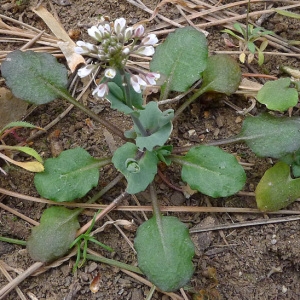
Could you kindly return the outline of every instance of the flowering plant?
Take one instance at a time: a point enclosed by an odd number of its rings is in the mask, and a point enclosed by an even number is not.
[[[159,41],[154,34],[145,34],[144,26],[127,27],[125,19],[119,18],[113,24],[104,18],[101,24],[88,29],[89,35],[95,40],[95,44],[82,41],[77,42],[76,52],[91,57],[92,62],[78,70],[79,77],[92,76],[96,85],[92,94],[98,98],[105,98],[110,101],[111,107],[130,116],[133,122],[132,128],[124,132],[103,118],[98,116],[72,97],[66,88],[68,82],[66,69],[55,60],[53,56],[42,53],[15,51],[8,55],[0,68],[8,86],[18,98],[37,104],[45,104],[60,96],[79,108],[95,120],[127,142],[117,149],[111,157],[96,159],[83,149],[79,148],[64,151],[56,158],[45,160],[45,172],[35,175],[35,187],[43,197],[59,202],[68,201],[84,197],[89,190],[98,185],[100,174],[98,169],[111,162],[127,179],[126,194],[135,194],[145,190],[149,185],[154,216],[138,228],[135,246],[137,252],[139,267],[143,272],[156,286],[165,291],[174,291],[185,285],[193,274],[192,258],[194,254],[194,247],[185,225],[176,218],[161,215],[154,182],[159,162],[169,165],[176,163],[182,166],[181,178],[192,188],[212,197],[226,197],[239,191],[245,183],[245,172],[233,155],[227,153],[216,147],[199,146],[193,147],[184,155],[174,155],[172,145],[165,144],[170,138],[173,127],[172,121],[193,101],[205,92],[232,93],[236,90],[240,82],[241,72],[235,61],[229,57],[220,55],[209,57],[205,35],[191,27],[180,28],[168,36],[165,42],[154,48]],[[67,252],[69,247],[68,239],[76,234],[77,213],[64,209],[59,230],[66,232],[67,239],[63,246],[53,233],[55,219],[53,214],[63,212],[59,208],[46,217],[48,224],[34,231],[30,249],[37,249],[41,261],[48,261],[52,258]],[[166,99],[170,91],[185,92],[198,80],[202,78],[202,86],[174,113],[173,109],[161,110],[156,100],[144,104],[142,93],[147,85],[155,85],[161,77],[166,79],[161,86],[161,99]],[[136,55],[153,57],[150,63],[150,71],[139,70],[130,64],[129,58]],[[64,215],[73,215],[74,222],[67,226],[64,221]],[[39,248],[44,245],[44,237],[48,238],[47,247]],[[99,81],[97,77],[100,70],[102,75]]]
[[[126,20],[123,18],[116,19],[112,25],[103,18],[100,26],[93,26],[88,29],[88,34],[100,45],[96,45],[78,40],[75,50],[77,53],[95,58],[98,62],[90,64],[78,70],[78,76],[83,77],[95,74],[99,68],[105,68],[104,77],[102,81],[93,92],[92,94],[102,98],[108,95],[109,89],[107,82],[115,77],[118,70],[124,77],[124,72],[130,73],[130,83],[135,91],[139,93],[148,85],[155,85],[160,76],[158,73],[138,71],[138,74],[133,74],[129,66],[125,66],[131,54],[146,56],[152,56],[155,51],[153,46],[159,41],[155,34],[145,35],[144,25],[140,25],[135,28],[131,27],[126,27]]]

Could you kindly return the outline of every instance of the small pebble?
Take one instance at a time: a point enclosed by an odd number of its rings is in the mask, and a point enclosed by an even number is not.
[[[91,273],[95,270],[96,270],[98,266],[97,263],[93,262],[92,261],[88,268],[87,272],[90,273]]]

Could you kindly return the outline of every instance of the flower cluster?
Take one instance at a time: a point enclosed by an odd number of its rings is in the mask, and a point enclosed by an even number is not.
[[[103,75],[107,78],[107,81],[98,85],[93,94],[101,98],[108,94],[109,90],[107,82],[110,79],[114,78],[116,74],[116,70],[121,70],[125,69],[126,63],[131,54],[136,54],[146,56],[152,56],[155,51],[153,46],[159,41],[154,33],[145,36],[145,29],[141,24],[135,28],[126,26],[126,20],[123,18],[119,18],[112,24],[104,20],[99,26],[93,26],[88,29],[88,34],[98,43],[97,45],[81,41],[76,42],[75,52],[79,54],[85,55],[98,59],[97,63],[87,65],[77,71],[80,77],[84,77],[94,73],[99,66],[109,66]],[[131,73],[130,82],[135,91],[139,93],[148,85],[155,85],[157,80],[161,76],[155,72],[134,74]]]

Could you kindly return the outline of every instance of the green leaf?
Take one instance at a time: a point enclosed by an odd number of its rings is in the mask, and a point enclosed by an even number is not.
[[[285,156],[280,158],[281,161],[291,166],[292,168],[292,173],[294,177],[300,177],[300,150],[298,150],[293,153],[289,154],[288,154]]]
[[[300,117],[276,117],[266,113],[254,117],[248,116],[244,121],[241,133],[238,136],[247,143],[247,144],[256,155],[262,157],[268,157],[279,158],[289,153],[292,153],[300,148]]]
[[[184,27],[176,30],[168,36],[164,43],[158,46],[150,64],[150,70],[154,72],[158,72],[166,76],[166,82],[162,88],[164,91],[164,97],[165,99],[170,91],[175,91],[184,92],[196,81],[201,78],[201,73],[206,67],[208,52],[207,43],[205,35],[192,27]]]
[[[35,187],[41,196],[58,202],[71,201],[77,198],[81,198],[94,187],[97,186],[99,178],[99,162],[95,159],[85,150],[81,148],[76,148],[64,151],[56,158],[51,158],[46,160],[44,166],[46,171],[35,175],[34,179]]]
[[[280,9],[274,9],[277,13],[282,15],[285,16],[293,18],[300,19],[300,14],[295,13],[288,11]]]
[[[203,81],[201,89],[205,90],[205,93],[209,91],[223,93],[229,95],[233,93],[237,90],[241,80],[241,71],[239,66],[237,62],[231,57],[227,55],[223,54],[217,54],[219,55],[210,56],[208,59],[207,66],[203,73]]]
[[[68,81],[66,68],[61,64],[58,63],[55,57],[47,53],[37,53],[30,51],[22,52],[19,49],[8,54],[1,67],[2,76],[6,79],[6,84],[12,91],[15,96],[21,99],[37,105],[47,103],[57,98],[58,94],[51,89],[51,85],[56,87],[58,89],[65,89]]]
[[[291,81],[290,78],[282,78],[277,80],[268,82],[264,84],[264,85],[259,91],[257,95],[257,100],[261,103],[266,105],[268,109],[272,110],[281,111],[285,111],[294,106],[298,103],[298,94],[296,88],[290,88]]]
[[[283,162],[278,162],[271,168],[267,170],[257,186],[255,191],[257,206],[262,211],[276,211],[284,208],[295,201],[300,195],[300,179],[292,179],[290,175],[290,170],[289,166]]]
[[[0,149],[5,149],[19,151],[23,152],[29,155],[34,157],[37,160],[42,163],[43,161],[43,160],[39,154],[33,149],[29,147],[23,146],[10,146],[2,145],[4,146],[0,146]]]
[[[194,271],[192,260],[194,253],[194,246],[189,236],[187,227],[176,218],[174,217],[162,217],[158,220],[154,217],[153,217],[141,225],[137,231],[137,235],[134,242],[137,253],[138,263],[139,267],[152,283],[156,285],[160,289],[164,291],[175,291],[184,286],[190,279]]]
[[[190,149],[188,153],[183,157],[175,156],[171,158],[173,161],[183,165],[181,175],[183,180],[188,183],[191,189],[200,191],[202,193],[215,198],[220,197],[226,197],[232,195],[242,189],[246,180],[246,176],[244,171],[234,156],[225,152],[217,147],[207,146],[198,146]]]
[[[165,145],[156,149],[155,150],[156,156],[157,154],[158,159],[164,163],[169,166],[171,164],[172,160],[170,158],[171,152],[172,154],[173,146],[171,145]]]
[[[125,98],[126,93],[125,91],[124,80],[121,75],[119,70],[117,70],[115,77],[108,83],[109,91],[108,95],[105,97],[109,100],[111,104],[111,108],[115,109],[126,114],[129,114],[133,112],[133,110],[128,104],[128,99]],[[142,93],[137,93],[129,83],[130,81],[130,74],[125,71],[125,76],[129,87],[128,90],[130,99],[132,106],[138,109],[143,109],[143,102]],[[105,77],[102,82],[106,81]]]
[[[157,102],[151,101],[146,105],[144,110],[140,112],[139,119],[144,128],[149,135],[144,137],[135,123],[134,128],[137,134],[136,145],[141,149],[145,148],[151,152],[155,146],[161,146],[165,144],[169,137],[171,133],[173,128],[171,120],[174,116],[174,111],[171,109],[162,112],[158,107]]]
[[[234,31],[227,29],[225,29],[220,32],[222,32],[227,33],[232,36],[239,40],[245,41],[244,40],[244,39],[238,35],[233,32]]]
[[[144,191],[147,187],[153,180],[157,172],[157,166],[158,160],[156,154],[153,152],[147,151],[143,152],[139,151],[137,146],[132,143],[127,143],[122,146],[116,150],[113,156],[112,161],[114,165],[126,178],[128,183],[126,191],[130,194],[135,194],[139,192]]]
[[[244,36],[245,36],[245,29],[243,28],[242,27],[240,23],[234,23],[233,25],[234,29],[240,33]]]
[[[248,49],[253,55],[256,51],[256,49],[255,45],[252,41],[248,41],[247,44]]]
[[[11,122],[5,126],[0,130],[0,137],[4,131],[9,128],[17,127],[32,128],[41,129],[41,128],[31,124],[27,122],[21,121],[17,121],[15,122]]]
[[[107,96],[106,95],[107,100],[109,100],[111,104],[111,108],[113,109],[117,109],[117,110],[126,114],[129,114],[133,112],[133,109],[126,105],[122,89],[115,83],[113,82],[108,82],[109,92]]]
[[[41,219],[40,224],[32,229],[32,233],[27,242],[27,249],[32,259],[43,262],[50,262],[66,254],[69,249],[69,247],[75,238],[77,229],[80,227],[77,218],[78,210],[72,210],[62,207],[50,207],[43,212]]]

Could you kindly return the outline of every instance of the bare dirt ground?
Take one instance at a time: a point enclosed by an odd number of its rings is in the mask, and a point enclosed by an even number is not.
[[[196,248],[196,255],[194,259],[195,273],[186,289],[187,298],[191,300],[194,294],[201,291],[197,299],[263,300],[288,299],[295,300],[300,299],[300,221],[281,223],[205,232],[191,234]],[[73,258],[59,266],[51,269],[35,277],[30,277],[18,286],[26,294],[30,291],[38,300],[79,299],[116,299],[143,300],[151,288],[117,269],[107,265],[89,261],[74,274],[72,272]],[[232,97],[221,96],[216,99],[201,98],[189,108],[176,123],[172,141],[177,146],[207,142],[232,136],[239,132],[244,118],[223,102],[228,100],[243,109],[249,106],[248,101],[242,96],[233,95]],[[126,1],[108,0],[70,0],[70,5],[65,5],[66,1],[50,1],[53,7],[45,0],[44,4],[53,14],[57,14],[66,31],[79,30],[78,40],[87,40],[86,30],[99,14],[110,16],[112,20],[118,17],[125,17],[130,25],[149,17],[149,14]],[[81,111],[74,109],[48,132],[34,141],[32,145],[45,159],[53,155],[53,141],[51,133],[59,129],[58,145],[61,150],[82,146],[97,158],[110,152],[101,126],[90,127],[86,117]],[[224,199],[212,199],[198,193],[187,199],[180,193],[170,188],[157,176],[156,182],[161,203],[165,205],[256,208],[255,198],[250,195],[237,195]],[[183,213],[175,213],[189,228],[194,229],[202,226],[270,219],[283,215],[239,213]],[[275,162],[269,159],[258,159],[243,143],[224,147],[228,152],[235,153],[245,162],[254,164],[247,172],[247,181],[243,192],[253,192],[262,175]],[[136,257],[133,251],[120,233],[113,225],[96,236],[100,241],[112,247],[116,251],[110,255],[101,249],[94,247],[95,251],[125,263],[136,265]],[[33,174],[10,166],[7,176],[0,174],[0,187],[31,196],[39,197],[33,185]],[[22,21],[40,29],[47,29],[43,21],[29,9],[36,2],[23,0],[23,5],[19,6],[16,1],[0,0],[0,12],[5,15]],[[7,211],[1,208],[0,213],[0,235],[25,240],[29,237],[31,225]],[[266,18],[262,26],[277,33],[282,38],[292,40],[300,40],[299,21],[274,14]],[[252,72],[280,76],[280,66],[285,65],[300,69],[300,61],[294,57],[266,55],[266,62],[261,68],[254,64],[241,66],[244,73]],[[23,247],[11,244],[0,242],[0,259],[13,268],[20,268],[25,270],[34,263]],[[49,104],[39,106],[25,120],[43,128],[68,106],[59,99]],[[8,197],[2,197],[2,203],[37,221],[47,205]],[[109,109],[108,103],[95,103],[90,90],[85,102],[122,129],[129,126],[122,115]],[[233,50],[225,45],[220,31],[224,28],[220,25],[204,28],[209,32],[208,39],[210,53],[221,50]],[[132,220],[139,226],[144,220],[142,213],[116,211],[110,214],[110,218]],[[117,173],[110,167],[105,167],[98,188],[88,194],[89,198],[115,177]],[[159,12],[163,15],[175,20],[182,15],[173,4],[165,4]],[[126,182],[122,182],[100,200],[103,204],[107,204],[124,190]],[[180,183],[179,170],[172,168],[165,170],[165,174],[173,184]],[[94,294],[89,290],[90,281],[98,274],[101,278],[99,291]],[[15,43],[0,43],[0,50],[12,51],[20,46]],[[142,205],[149,205],[147,191],[136,196]],[[154,9],[159,1],[142,1],[149,9]],[[246,5],[232,8],[234,13],[243,14],[246,10]],[[251,11],[265,9],[265,3],[251,5]],[[92,216],[93,211],[88,211],[80,218],[83,223]],[[152,299],[171,299],[156,291]],[[287,209],[300,212],[300,204],[296,202]],[[0,271],[0,288],[7,284],[7,280]],[[17,292],[13,291],[3,299],[18,299]],[[27,130],[21,130],[18,134],[25,139],[31,132]],[[124,230],[129,240],[133,241],[135,233]],[[251,113],[256,114],[266,109],[258,105]],[[132,198],[123,205],[137,205]],[[153,20],[148,27],[156,28],[157,20]],[[268,51],[280,51],[269,46]],[[222,1],[222,5],[236,1]],[[16,277],[16,272],[10,272],[12,277]],[[195,134],[189,134],[189,130],[195,130]],[[299,111],[294,110],[294,115],[299,115]],[[213,5],[215,1],[204,1]],[[5,142],[17,143],[13,139]],[[250,20],[257,21],[257,16]],[[25,158],[19,155],[19,160]],[[299,13],[299,9],[292,10]],[[116,139],[117,144],[122,141]]]

